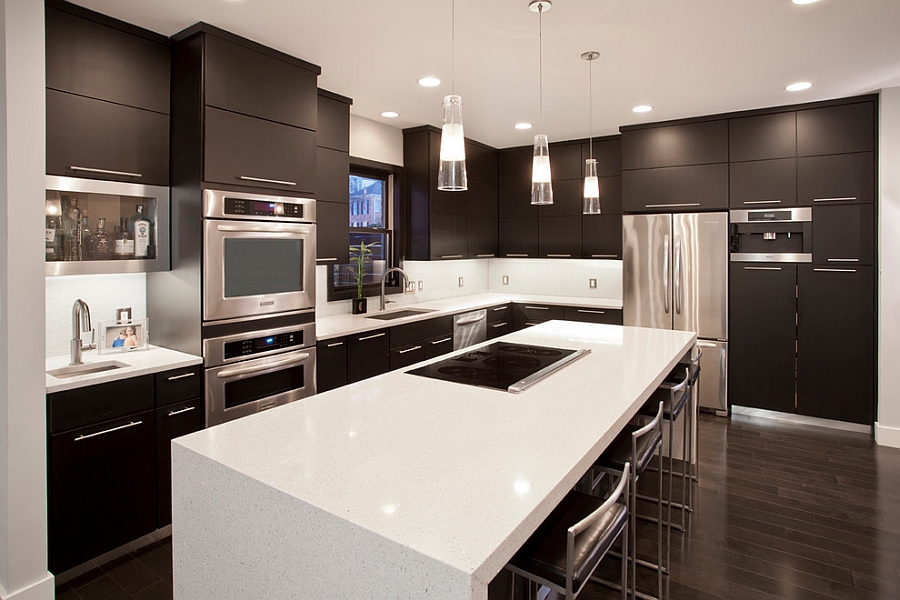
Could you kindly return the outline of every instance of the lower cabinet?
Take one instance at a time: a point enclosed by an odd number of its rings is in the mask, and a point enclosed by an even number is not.
[[[174,404],[156,409],[156,455],[157,477],[157,516],[156,527],[160,528],[172,523],[171,497],[171,441],[176,438],[203,429],[205,417],[203,400],[199,397],[191,400]]]
[[[487,328],[486,335],[487,339],[493,339],[507,334],[513,332],[512,319],[512,314],[511,303],[487,308]]]
[[[325,392],[348,384],[347,341],[344,337],[324,340],[317,343],[317,378],[316,385],[317,393]]]
[[[449,315],[392,327],[390,331],[390,369],[398,369],[453,350],[453,317]]]
[[[574,321],[605,324],[619,325],[623,325],[623,311],[619,309],[598,308],[588,307],[566,306],[564,312],[564,319],[570,321]]]
[[[387,328],[353,335],[347,337],[347,381],[351,383],[379,375],[390,370],[389,338]]]
[[[558,319],[564,319],[565,311],[564,306],[537,304],[528,303],[526,304],[512,303],[512,312],[513,330],[519,330],[529,326],[536,325],[549,320]]]

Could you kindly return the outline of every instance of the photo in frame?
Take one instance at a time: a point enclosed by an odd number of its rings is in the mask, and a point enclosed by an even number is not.
[[[103,353],[126,352],[137,350],[143,350],[149,348],[149,331],[147,319],[136,319],[125,322],[104,322],[98,323],[99,335],[99,340],[97,344],[98,352]]]

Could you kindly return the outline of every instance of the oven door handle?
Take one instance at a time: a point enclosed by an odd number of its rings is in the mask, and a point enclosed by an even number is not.
[[[282,367],[301,363],[309,359],[311,355],[308,353],[303,353],[290,358],[277,361],[268,362],[264,365],[244,367],[239,367],[222,370],[217,373],[217,377],[221,379],[271,370],[273,368]]]
[[[306,233],[310,231],[310,225],[306,224],[278,223],[270,223],[257,225],[250,223],[220,223],[215,226],[217,230],[223,232],[240,232],[263,233]]]

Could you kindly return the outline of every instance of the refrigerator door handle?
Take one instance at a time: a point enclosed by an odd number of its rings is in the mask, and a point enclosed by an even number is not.
[[[683,276],[682,261],[683,261],[681,240],[681,236],[676,236],[674,244],[674,296],[675,312],[680,315],[682,313],[683,297]]]
[[[670,312],[669,297],[670,297],[669,290],[669,257],[670,253],[669,244],[669,236],[667,233],[664,237],[663,283],[665,313],[667,314]]]

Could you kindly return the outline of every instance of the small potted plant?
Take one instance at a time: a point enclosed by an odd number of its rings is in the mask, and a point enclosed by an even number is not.
[[[363,283],[366,273],[366,261],[372,256],[371,244],[367,245],[362,239],[358,246],[350,246],[350,260],[355,269],[355,278],[357,286],[357,297],[353,300],[352,307],[352,314],[361,314],[367,312],[367,298],[363,297]]]

